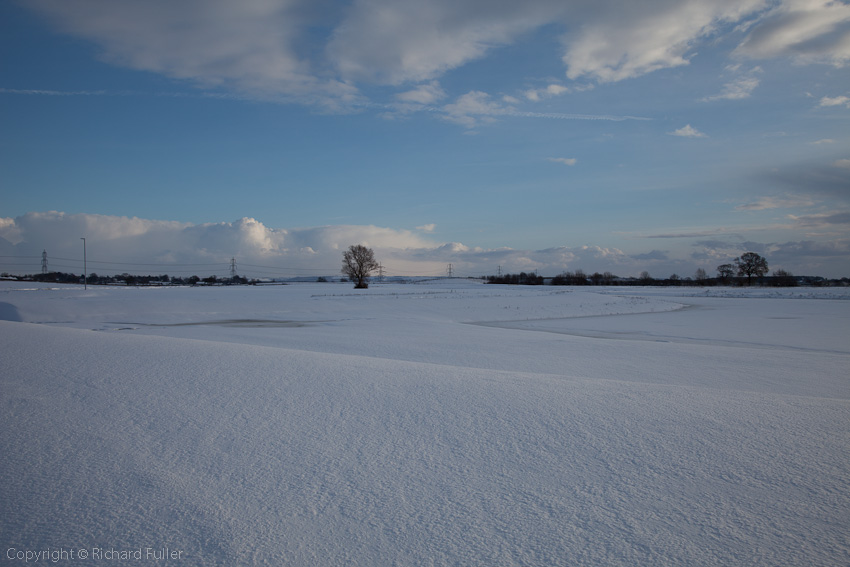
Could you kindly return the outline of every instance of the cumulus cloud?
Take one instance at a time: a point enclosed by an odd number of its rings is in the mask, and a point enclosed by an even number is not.
[[[688,125],[667,134],[681,137],[704,138],[708,136],[694,128],[690,124],[686,124]]]
[[[840,270],[850,270],[850,240],[843,237],[824,242],[812,240],[781,245],[746,242],[730,230],[698,231],[689,234],[657,235],[672,238],[722,235],[732,241],[700,239],[695,245],[700,248],[688,258],[676,258],[671,252],[657,249],[627,253],[617,248],[587,245],[554,247],[537,250],[475,247],[459,242],[437,242],[415,231],[376,226],[346,225],[284,229],[268,227],[258,219],[244,218],[231,222],[197,224],[89,214],[68,214],[57,212],[30,213],[14,218],[0,218],[0,270],[15,273],[39,273],[42,249],[47,251],[50,269],[82,273],[82,236],[87,237],[88,269],[99,274],[121,273],[228,276],[231,258],[235,258],[240,276],[263,277],[337,275],[342,251],[356,242],[373,248],[387,275],[444,275],[450,262],[456,275],[477,276],[535,270],[549,276],[582,268],[587,273],[608,271],[621,276],[635,276],[645,269],[660,277],[672,273],[689,274],[698,266],[713,268],[712,262],[737,256],[744,249],[766,254],[770,261],[781,256],[785,267],[799,274],[848,275]],[[791,217],[797,227],[845,229],[850,223],[848,210]],[[821,261],[804,263],[816,253]]]
[[[416,227],[417,229],[427,233],[431,233],[435,231],[436,225],[437,224],[431,223]]]
[[[89,214],[67,214],[53,211],[28,213],[18,217],[0,219],[0,245],[6,254],[23,257],[40,257],[42,250],[47,250],[50,257],[81,258],[81,237],[87,237],[87,250],[92,270],[105,273],[130,271],[128,266],[135,266],[136,271],[158,270],[172,273],[197,264],[214,265],[225,271],[230,258],[236,257],[240,263],[267,266],[278,266],[290,276],[302,269],[319,269],[331,274],[336,272],[342,250],[355,243],[364,244],[391,256],[405,251],[433,247],[437,245],[411,231],[372,226],[347,225],[286,229],[270,228],[254,218],[244,218],[231,222],[197,224]]]
[[[0,219],[0,253],[6,258],[29,259],[30,268],[8,267],[0,262],[0,270],[16,273],[35,273],[40,271],[41,250],[47,250],[52,269],[78,273],[82,271],[81,236],[86,235],[89,269],[100,274],[119,273],[167,273],[171,275],[228,275],[230,258],[236,258],[239,274],[254,277],[306,275],[332,275],[338,272],[342,251],[352,244],[359,243],[374,248],[388,275],[443,275],[450,262],[456,275],[483,276],[502,272],[537,271],[542,274],[555,275],[566,270],[583,269],[589,273],[609,271],[622,275],[636,275],[648,265],[657,266],[665,257],[654,252],[631,256],[616,248],[593,246],[562,246],[537,250],[502,248],[486,249],[455,242],[442,243],[431,240],[414,231],[373,226],[344,225],[286,229],[269,228],[254,218],[244,218],[231,222],[196,224],[99,215],[48,212],[27,214],[13,219]]]

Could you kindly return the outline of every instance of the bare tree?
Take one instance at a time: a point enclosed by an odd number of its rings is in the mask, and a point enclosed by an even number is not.
[[[739,276],[746,276],[748,285],[750,285],[753,276],[758,277],[764,276],[768,271],[768,264],[766,260],[758,254],[753,252],[747,252],[734,260],[735,265]]]
[[[342,268],[342,273],[346,275],[351,280],[355,282],[355,289],[363,289],[368,288],[368,280],[371,272],[379,268],[379,263],[375,260],[373,250],[362,245],[352,245],[344,253]]]
[[[698,268],[695,273],[694,279],[700,284],[704,283],[707,278],[707,274],[705,270],[702,268]]]
[[[723,283],[727,283],[731,279],[734,274],[734,267],[730,264],[722,264],[717,267],[718,277]]]

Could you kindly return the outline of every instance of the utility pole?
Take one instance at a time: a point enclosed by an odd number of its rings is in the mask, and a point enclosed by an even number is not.
[[[231,279],[235,279],[237,274],[236,269],[236,264],[235,257],[232,257],[231,260],[230,265],[230,269]]]
[[[501,274],[501,267],[499,264],[498,269],[498,275],[500,278]]]
[[[42,256],[42,261],[41,266],[42,274],[47,274],[48,272],[48,263],[47,254],[46,250],[44,250]]]
[[[384,272],[383,273],[384,268],[382,264],[379,264],[378,268],[379,272],[379,281],[383,282]]]
[[[451,263],[449,263],[447,269],[448,277],[451,278],[453,273],[453,268]]]
[[[84,289],[88,290],[87,289],[87,269],[86,248],[86,240],[85,236],[80,238],[83,240],[84,246]]]

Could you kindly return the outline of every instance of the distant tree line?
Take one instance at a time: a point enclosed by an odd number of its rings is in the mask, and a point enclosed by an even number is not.
[[[710,277],[703,268],[697,269],[693,277],[683,277],[673,274],[665,278],[654,278],[647,271],[643,271],[639,277],[620,278],[610,272],[586,274],[583,270],[567,271],[553,277],[545,278],[534,273],[502,274],[485,278],[488,283],[499,284],[526,285],[587,286],[595,285],[646,286],[681,286],[754,285],[780,287],[792,287],[800,285],[819,286],[850,286],[850,278],[828,280],[824,278],[807,276],[797,277],[784,269],[777,269],[768,277],[768,261],[754,252],[747,252],[730,263],[717,266],[717,277]]]
[[[498,284],[521,285],[544,285],[544,278],[534,273],[521,272],[520,274],[507,274],[496,276],[488,276],[487,279],[488,283]]]
[[[646,270],[637,277],[621,278],[609,272],[587,274],[582,270],[566,271],[553,277],[545,277],[536,273],[502,274],[484,278],[488,283],[516,285],[599,286],[682,286],[753,285],[783,287],[805,286],[850,286],[850,278],[832,279],[808,276],[795,276],[786,270],[778,269],[768,276],[768,265],[766,260],[757,254],[749,252],[731,262],[716,267],[717,276],[709,276],[703,268],[697,269],[693,277],[683,277],[673,274],[665,278],[654,278]],[[98,285],[153,286],[172,285],[255,285],[261,281],[238,276],[224,278],[213,276],[202,278],[196,275],[185,277],[162,275],[134,275],[127,273],[105,277],[92,272],[86,277],[87,284]],[[343,273],[352,281],[359,287],[367,287],[370,272],[380,268],[371,250],[361,246],[351,246],[344,256]],[[71,273],[57,272],[19,276],[3,272],[0,277],[26,281],[61,283],[83,283],[83,276]],[[319,277],[317,281],[328,281],[326,277]]]
[[[186,278],[166,275],[135,275],[127,273],[109,276],[102,276],[92,272],[85,279],[88,284],[93,285],[157,286],[166,285],[241,285],[256,284],[258,280],[250,280],[241,276],[222,278],[213,275],[204,278],[194,275]],[[13,276],[3,272],[2,277],[12,277],[21,281],[31,281],[55,283],[81,283],[84,279],[83,275],[60,272],[48,272],[48,273],[18,276]]]

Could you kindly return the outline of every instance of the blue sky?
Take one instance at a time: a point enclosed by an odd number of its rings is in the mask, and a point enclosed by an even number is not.
[[[32,256],[47,248],[68,257],[86,231],[100,235],[92,243],[103,262],[131,257],[142,263],[243,258],[247,264],[334,271],[340,251],[356,238],[379,249],[390,271],[436,273],[452,262],[456,273],[473,275],[522,270],[553,274],[568,269],[691,276],[699,266],[709,271],[749,249],[763,254],[774,268],[826,276],[850,276],[850,4],[820,0],[614,1],[424,1],[190,0],[172,1],[33,0],[0,4],[0,254],[10,257]]]

